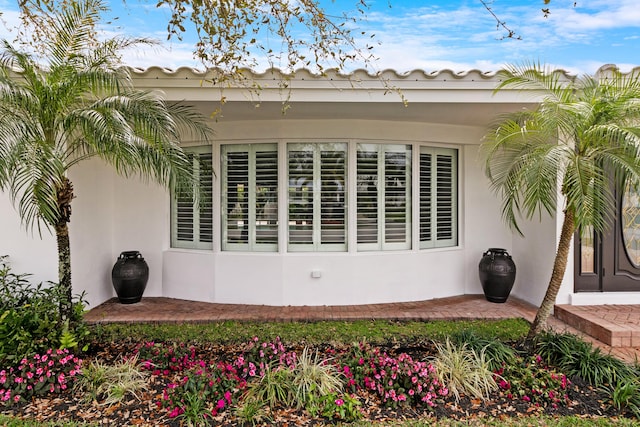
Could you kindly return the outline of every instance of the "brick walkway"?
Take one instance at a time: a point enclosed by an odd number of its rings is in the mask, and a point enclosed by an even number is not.
[[[537,307],[516,298],[511,298],[504,304],[489,303],[482,295],[465,295],[454,297],[423,301],[386,304],[375,304],[348,306],[273,306],[206,303],[159,297],[144,298],[137,304],[121,304],[114,298],[90,310],[85,316],[86,321],[91,324],[110,323],[179,323],[188,322],[201,323],[231,320],[242,321],[286,321],[355,320],[384,319],[389,320],[417,320],[421,321],[438,320],[495,319],[522,318],[533,322]],[[579,334],[606,352],[628,361],[632,362],[640,359],[640,306],[612,306],[583,307],[569,306],[557,306],[558,317],[549,318],[549,326],[560,332],[566,331]],[[633,320],[638,334],[633,334],[626,323],[619,323],[617,329],[628,328],[616,333],[630,336],[628,341],[616,340],[606,341],[607,332],[596,333],[599,327],[589,326],[605,320],[610,323],[613,313],[618,320]],[[583,320],[573,321],[568,317],[563,318],[561,313],[569,312],[576,308],[573,318]],[[593,335],[601,341],[580,332],[573,327],[580,327],[585,333]],[[599,328],[607,331],[608,324]]]

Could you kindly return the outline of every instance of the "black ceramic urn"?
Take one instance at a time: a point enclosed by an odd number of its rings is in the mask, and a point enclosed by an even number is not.
[[[113,267],[112,272],[112,282],[115,290],[120,302],[124,304],[129,304],[136,303],[140,301],[145,290],[149,275],[149,267],[139,251],[126,251],[121,253]]]
[[[515,280],[516,272],[516,267],[514,262],[506,250],[501,248],[489,248],[483,255],[479,265],[479,276],[486,299],[491,302],[498,303],[505,303],[512,289]]]

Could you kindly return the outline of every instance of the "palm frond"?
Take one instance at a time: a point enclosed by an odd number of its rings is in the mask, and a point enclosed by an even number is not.
[[[504,116],[487,132],[482,148],[485,164],[484,168],[493,190],[501,196],[503,201],[503,217],[508,224],[519,231],[516,221],[521,216],[528,218],[543,210],[551,214],[556,211],[559,185],[568,210],[574,214],[577,228],[593,226],[596,231],[602,231],[610,221],[614,212],[614,195],[628,179],[637,182],[640,152],[640,82],[637,75],[626,76],[613,69],[603,76],[585,76],[568,79],[562,74],[553,72],[547,67],[536,63],[507,67],[502,74],[504,79],[497,89],[530,90],[542,98],[535,110]]]
[[[2,41],[0,47],[0,167],[0,188],[9,190],[25,223],[39,226],[42,221],[47,225],[55,224],[60,213],[56,193],[69,168],[81,161],[98,156],[110,164],[123,176],[136,176],[170,186],[182,181],[192,186],[194,179],[189,160],[180,147],[180,139],[196,134],[196,139],[207,140],[211,132],[205,118],[186,105],[165,103],[161,93],[135,90],[132,83],[131,70],[120,66],[120,54],[123,49],[142,44],[153,45],[154,41],[144,38],[117,37],[103,41],[96,40],[95,27],[106,7],[102,0],[84,0],[61,4],[59,9],[48,11],[39,8],[36,12],[44,24],[42,43],[34,56],[17,50],[8,41]]]

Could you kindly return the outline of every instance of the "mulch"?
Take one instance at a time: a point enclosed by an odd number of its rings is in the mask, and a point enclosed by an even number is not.
[[[618,417],[622,415],[612,407],[601,393],[578,378],[573,378],[568,392],[570,404],[556,408],[536,406],[525,402],[507,398],[503,392],[496,392],[486,401],[471,399],[464,396],[457,402],[449,397],[434,408],[414,408],[408,407],[390,408],[379,405],[374,397],[363,392],[360,396],[365,420],[377,421],[383,424],[401,420],[434,419],[470,420],[486,417],[498,418],[519,417],[537,417],[543,414],[553,416],[576,415],[584,417]],[[27,418],[40,422],[61,420],[87,422],[107,426],[181,426],[179,420],[169,418],[166,409],[159,408],[162,392],[172,378],[150,375],[147,390],[139,394],[138,398],[130,397],[117,404],[109,406],[94,402],[86,402],[80,393],[68,390],[54,398],[42,398],[2,409],[3,414]],[[292,426],[312,426],[331,424],[326,419],[314,418],[302,410],[282,409],[271,412],[267,425]],[[84,358],[87,362],[93,358],[107,362],[116,360],[120,357],[133,354],[135,343],[94,343],[89,353]],[[228,346],[207,344],[197,347],[200,357],[215,361],[237,353],[239,349]],[[243,425],[231,411],[225,411],[212,421],[211,425],[238,426]],[[416,356],[432,354],[433,348],[412,347],[400,349],[411,352]],[[400,350],[389,346],[389,352]]]

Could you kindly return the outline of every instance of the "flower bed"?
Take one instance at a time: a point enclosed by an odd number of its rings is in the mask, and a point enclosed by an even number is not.
[[[300,356],[306,349],[299,345],[289,347],[278,340],[272,342],[255,339],[248,343],[232,346],[194,345],[158,343],[145,343],[138,345],[102,344],[102,348],[93,345],[94,352],[85,359],[116,360],[116,355],[132,358],[137,356],[139,365],[146,374],[148,389],[124,397],[117,405],[102,405],[86,401],[82,392],[71,386],[78,371],[80,361],[66,352],[49,354],[55,361],[54,366],[65,366],[64,381],[55,383],[53,393],[27,395],[22,387],[17,402],[5,402],[4,413],[29,416],[42,420],[63,418],[116,425],[177,425],[191,421],[214,425],[237,425],[242,422],[270,424],[276,422],[288,422],[295,425],[309,425],[339,420],[393,420],[405,418],[443,418],[462,419],[487,416],[497,417],[548,414],[558,415],[615,416],[621,413],[606,403],[599,391],[577,379],[572,380],[548,365],[539,357],[518,357],[515,363],[504,366],[492,374],[496,387],[485,399],[463,394],[457,400],[449,391],[446,385],[439,382],[432,360],[435,355],[434,347],[414,348],[408,353],[398,346],[371,346],[363,344],[335,348],[326,346],[309,350],[318,366],[331,365],[331,371],[340,377],[342,388],[315,395],[311,391],[290,401],[274,399],[275,404],[251,406],[247,403],[256,386],[267,378],[275,384],[289,382],[300,369]],[[37,371],[37,362],[42,362],[41,356],[20,366],[33,366]],[[11,375],[15,378],[28,378],[28,374]]]

